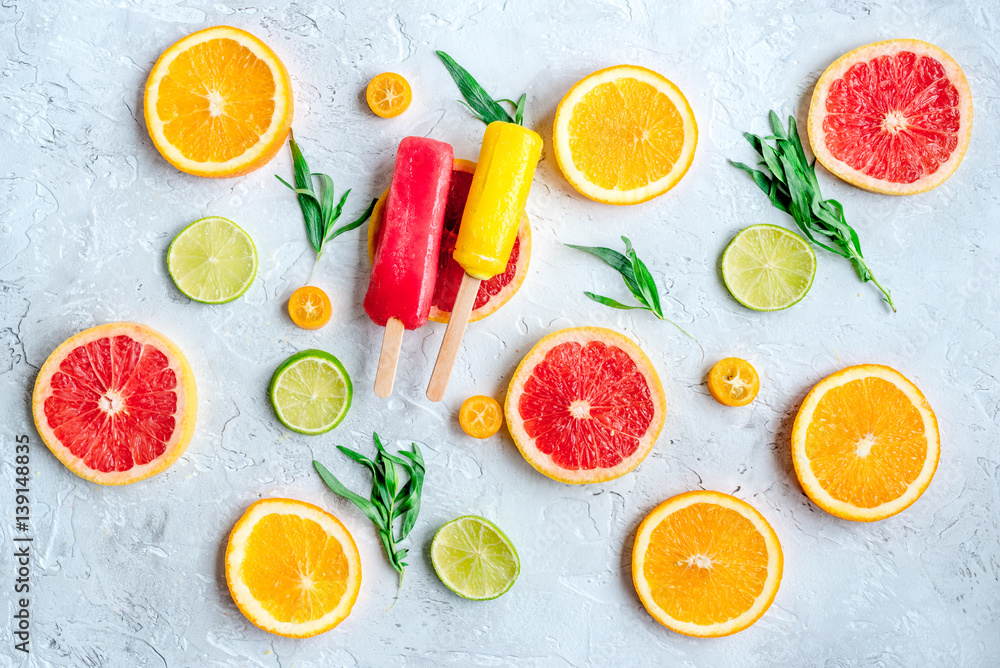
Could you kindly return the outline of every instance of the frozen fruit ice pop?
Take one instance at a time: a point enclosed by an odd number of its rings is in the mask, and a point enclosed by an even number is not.
[[[453,149],[449,144],[431,139],[418,137],[406,137],[400,142],[380,228],[368,291],[364,300],[364,308],[373,322],[384,327],[391,318],[399,319],[406,329],[416,329],[425,323],[429,314],[437,274],[439,249],[453,164]]]
[[[496,120],[489,124],[485,132],[479,157],[460,227],[454,257],[470,276],[486,280],[505,271],[542,148],[542,138],[536,133],[519,125]]]

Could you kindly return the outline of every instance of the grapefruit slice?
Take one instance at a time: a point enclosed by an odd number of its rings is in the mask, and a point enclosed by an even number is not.
[[[632,471],[650,452],[664,424],[666,403],[662,384],[650,360],[630,339],[612,330],[592,327],[562,329],[545,337],[525,356],[517,368],[510,383],[505,404],[505,413],[510,433],[525,459],[538,471],[560,482],[578,484],[609,481]]]
[[[476,164],[472,161],[456,159],[448,197],[443,234],[440,248],[438,274],[429,319],[436,322],[447,323],[465,270],[453,258],[458,231]],[[531,236],[529,218],[522,212],[521,224],[505,271],[489,280],[482,281],[469,322],[477,321],[493,313],[511,299],[521,286],[527,274],[531,248]],[[382,194],[372,212],[368,234],[369,261],[373,259],[377,247],[387,191]]]
[[[816,84],[809,111],[808,132],[812,150],[818,161],[833,174],[858,187],[875,192],[898,195],[921,193],[938,186],[954,173],[968,148],[972,121],[972,99],[968,83],[960,67],[952,57],[934,45],[914,39],[897,39],[870,44],[847,53],[829,66]]]
[[[148,327],[137,323],[119,322],[99,326],[80,332],[60,345],[43,364],[35,383],[32,402],[34,420],[42,440],[59,460],[80,477],[99,484],[118,485],[133,483],[165,470],[183,453],[191,439],[195,426],[197,403],[194,376],[184,355],[169,339]]]

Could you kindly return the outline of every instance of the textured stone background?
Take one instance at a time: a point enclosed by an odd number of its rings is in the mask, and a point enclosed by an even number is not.
[[[0,666],[96,666],[652,665],[988,666],[1000,652],[998,481],[997,281],[998,9],[994,2],[826,0],[822,2],[421,2],[254,2],[5,0],[0,5],[0,433],[3,448],[0,538],[0,612],[12,615],[13,438],[22,432],[32,437],[33,649],[29,659],[12,650],[10,623],[0,624]],[[359,307],[368,280],[362,234],[341,236],[322,260],[319,282],[335,299],[335,320],[316,334],[296,329],[283,313],[288,294],[305,281],[313,261],[296,204],[271,174],[291,174],[288,152],[248,177],[221,181],[186,176],[164,162],[149,142],[142,117],[142,85],[157,54],[185,34],[218,23],[253,31],[279,53],[291,72],[296,96],[295,130],[313,167],[354,189],[349,214],[387,186],[396,142],[409,133],[451,141],[458,156],[475,159],[482,127],[455,102],[456,90],[432,50],[446,49],[502,98],[529,93],[528,120],[547,144],[528,207],[535,234],[530,276],[508,307],[471,329],[446,401],[433,406],[422,395],[444,327],[433,324],[407,337],[395,396],[382,402],[370,392],[381,334]],[[756,222],[789,223],[726,158],[751,159],[740,132],[765,130],[767,109],[804,116],[813,83],[829,62],[853,47],[892,37],[918,37],[941,45],[963,65],[974,93],[976,118],[971,147],[957,175],[934,192],[902,199],[862,192],[820,173],[825,195],[841,200],[881,281],[892,288],[900,310],[894,316],[841,259],[822,253],[812,292],[796,307],[774,315],[750,312],[731,300],[718,277],[718,255],[737,230]],[[650,458],[632,474],[608,484],[570,487],[545,479],[524,463],[507,435],[479,443],[462,435],[455,415],[462,399],[476,392],[501,396],[517,361],[543,334],[571,325],[610,326],[640,341],[662,375],[670,403],[666,429]],[[197,433],[187,452],[167,473],[123,489],[97,487],[72,476],[43,447],[31,423],[29,394],[37,369],[58,343],[83,328],[113,320],[140,320],[169,335],[185,350],[196,372],[200,399]],[[921,387],[939,416],[943,441],[940,469],[924,497],[902,515],[871,525],[842,522],[811,506],[794,479],[788,446],[791,421],[807,389],[828,373],[861,361],[896,366]],[[726,639],[696,640],[670,633],[648,617],[630,586],[630,543],[638,523],[654,504],[696,487],[731,492],[755,505],[775,527],[787,556],[783,583],[771,610],[751,629]],[[580,198],[559,174],[549,147],[554,106],[573,82],[595,69],[624,62],[649,66],[676,82],[691,100],[702,131],[694,166],[678,188],[651,203],[622,210]],[[250,626],[230,600],[221,566],[225,540],[234,521],[254,499],[281,494],[320,503],[342,518],[360,544],[364,585],[354,612],[338,629],[307,642],[281,639]],[[336,443],[368,448],[374,427],[390,440],[423,442],[430,469],[403,595],[388,611],[397,584],[366,518],[325,490],[309,463],[319,457],[357,488],[366,478],[333,449]],[[184,224],[210,213],[230,217],[251,232],[260,254],[260,276],[240,301],[217,307],[191,303],[175,290],[164,270],[164,249]],[[522,574],[509,594],[491,603],[464,602],[440,585],[426,557],[430,537],[441,523],[468,512],[493,518],[517,544]],[[357,387],[351,414],[335,432],[318,438],[290,434],[274,419],[264,392],[272,371],[287,355],[311,346],[329,350],[343,360]],[[630,235],[667,291],[667,313],[698,338],[707,354],[665,322],[599,307],[582,296],[585,288],[625,297],[617,278],[598,262],[561,245],[565,242],[615,246],[618,234]],[[732,354],[750,359],[763,375],[762,394],[749,408],[725,409],[710,399],[703,378],[714,360]],[[377,120],[364,106],[362,90],[374,73],[401,71],[415,87],[413,107],[395,121]]]

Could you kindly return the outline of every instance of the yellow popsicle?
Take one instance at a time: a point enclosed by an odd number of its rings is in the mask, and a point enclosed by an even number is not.
[[[489,124],[486,130],[457,238],[454,258],[472,277],[487,280],[503,272],[506,268],[543,144],[538,134],[519,125],[501,121],[496,121]]]

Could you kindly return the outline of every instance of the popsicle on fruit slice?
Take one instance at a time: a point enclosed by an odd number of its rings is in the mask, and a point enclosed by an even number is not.
[[[505,270],[518,229],[522,213],[541,152],[542,140],[538,134],[517,124],[496,120],[487,126],[459,231],[454,258],[465,270],[427,391],[427,398],[437,402],[443,398],[474,304],[481,280],[489,279]]]
[[[364,302],[364,309],[374,323],[386,327],[374,385],[376,396],[385,397],[391,395],[403,330],[419,328],[428,320],[437,272],[439,250],[453,163],[453,150],[449,144],[421,137],[407,137],[400,141],[371,272],[370,284]]]

